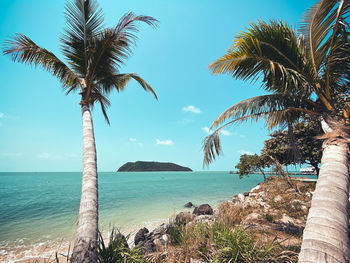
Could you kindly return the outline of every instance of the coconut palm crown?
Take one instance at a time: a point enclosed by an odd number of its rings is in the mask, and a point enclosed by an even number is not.
[[[214,62],[209,67],[213,74],[228,74],[237,79],[262,82],[261,86],[268,94],[247,99],[232,106],[218,116],[211,126],[212,133],[203,142],[204,165],[208,165],[221,153],[220,132],[225,127],[242,121],[264,119],[268,129],[289,127],[303,117],[310,116],[321,121],[325,133],[324,137],[322,164],[320,173],[304,233],[302,248],[299,258],[300,262],[344,262],[350,258],[348,234],[348,169],[347,171],[349,134],[350,99],[349,95],[350,51],[348,15],[350,8],[350,1],[320,0],[306,12],[299,33],[282,21],[258,21],[236,36],[234,42],[225,55]]]
[[[104,28],[104,19],[102,11],[99,7],[96,0],[74,0],[74,2],[68,2],[65,9],[67,27],[60,39],[63,55],[67,62],[66,64],[51,52],[38,46],[28,37],[19,33],[5,43],[3,54],[11,56],[14,61],[37,66],[39,65],[58,78],[67,94],[77,90],[81,96],[80,104],[82,113],[83,127],[83,166],[82,187],[79,213],[72,256],[69,262],[88,262],[97,263],[98,211],[98,182],[96,148],[92,118],[90,110],[96,103],[100,104],[103,115],[109,125],[109,121],[106,110],[110,105],[107,95],[114,90],[122,91],[131,79],[136,80],[144,90],[150,91],[157,100],[156,94],[148,83],[135,73],[120,73],[119,71],[124,62],[132,53],[132,48],[135,44],[138,23],[143,22],[154,27],[158,21],[150,16],[137,16],[130,12],[124,15],[115,27]]]
[[[45,49],[40,47],[28,37],[22,34],[18,33],[11,39],[5,42],[3,50],[3,54],[11,56],[14,61],[37,66],[39,65],[59,79],[67,94],[78,89],[81,93],[81,105],[85,104],[92,107],[97,101],[100,105],[106,121],[109,123],[108,117],[106,113],[106,108],[110,106],[110,102],[106,96],[113,90],[122,91],[131,79],[135,80],[147,91],[149,91],[157,98],[156,94],[148,83],[135,73],[127,73],[121,74],[119,71],[124,62],[132,53],[132,48],[135,43],[138,30],[137,23],[142,22],[152,26],[156,25],[158,21],[150,16],[137,16],[131,12],[124,15],[115,27],[107,28],[104,27],[104,17],[101,9],[96,0],[76,0],[66,4],[65,11],[67,26],[60,40],[63,55],[67,62],[66,64],[51,52]]]

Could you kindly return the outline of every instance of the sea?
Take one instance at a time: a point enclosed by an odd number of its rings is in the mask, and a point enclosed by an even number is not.
[[[127,172],[123,173],[109,172],[99,172],[99,227],[104,235],[108,235],[112,228],[118,229],[124,234],[134,235],[139,228],[144,227],[153,228],[161,223],[166,221],[180,211],[193,211],[183,206],[189,201],[195,205],[208,204],[215,208],[221,203],[232,198],[236,194],[247,191],[263,181],[262,175],[256,174],[240,179],[237,174],[231,174],[227,172],[219,172],[208,171],[204,172]],[[73,238],[78,214],[81,189],[81,173],[77,172],[54,173],[50,172],[31,173],[27,172],[1,172],[0,177],[0,262],[27,262],[31,259],[39,257],[53,257],[53,252],[66,250]]]

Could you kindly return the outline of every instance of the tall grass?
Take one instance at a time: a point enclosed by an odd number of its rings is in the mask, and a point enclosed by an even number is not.
[[[144,263],[146,262],[141,252],[140,248],[134,247],[133,249],[129,248],[127,241],[129,238],[129,236],[125,237],[118,231],[113,228],[109,238],[108,246],[105,242],[101,234],[99,232],[98,256],[98,262],[101,263]]]
[[[254,240],[254,234],[246,231],[239,227],[235,227],[223,221],[218,220],[211,224],[205,223],[190,224],[185,227],[183,225],[175,231],[169,232],[170,240],[178,240],[175,247],[178,251],[178,253],[169,254],[169,256],[166,262],[180,262],[184,263],[189,262],[191,258],[195,258],[200,259],[206,262],[217,263],[251,262],[262,262],[267,259],[274,246],[273,242],[269,243],[266,245],[258,245]],[[173,226],[174,230],[177,226]],[[171,235],[175,232],[175,236]]]

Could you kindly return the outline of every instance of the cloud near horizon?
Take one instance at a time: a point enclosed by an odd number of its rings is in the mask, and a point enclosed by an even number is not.
[[[171,146],[175,144],[172,140],[162,140],[156,139],[156,145],[164,145]]]
[[[242,155],[245,154],[250,155],[254,155],[255,153],[245,150],[238,150],[237,152]]]
[[[220,131],[220,135],[221,134],[225,136],[230,136],[233,134],[227,130],[224,129]],[[202,127],[201,129],[208,134],[210,134],[210,131],[208,127]]]
[[[143,147],[143,143],[139,142],[138,142],[136,138],[129,138],[129,141],[134,144],[138,145],[139,147]]]
[[[182,111],[186,112],[190,112],[196,114],[200,114],[201,112],[202,111],[198,108],[192,105],[188,105],[190,106],[183,107],[182,110]]]

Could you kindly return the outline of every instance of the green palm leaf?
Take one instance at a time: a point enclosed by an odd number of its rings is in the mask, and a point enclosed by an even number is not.
[[[31,39],[24,35],[18,33],[16,36],[11,39],[6,41],[3,50],[3,55],[10,55],[13,61],[16,61],[21,63],[30,64],[36,66],[40,65],[47,71],[51,73],[58,78],[65,88],[74,88],[78,87],[81,83],[81,79],[64,63],[60,60],[51,52],[45,49],[40,47],[31,40]]]
[[[293,89],[304,96],[312,92],[312,87],[309,82],[314,79],[309,74],[311,65],[305,56],[305,49],[303,40],[296,37],[295,31],[291,29],[283,22],[271,21],[269,24],[260,20],[257,24],[252,24],[248,31],[239,33],[235,38],[236,42],[228,51],[226,55],[220,58],[209,66],[209,67],[214,74],[225,73],[230,73],[235,79],[249,80],[253,82],[263,77],[262,86],[267,91],[286,93]]]
[[[61,38],[63,54],[69,62],[73,70],[78,73],[81,78],[86,76],[89,60],[90,53],[94,51],[90,47],[92,40],[103,30],[103,14],[96,1],[97,0],[75,0],[74,3],[67,2],[66,7],[66,16],[67,28]]]

